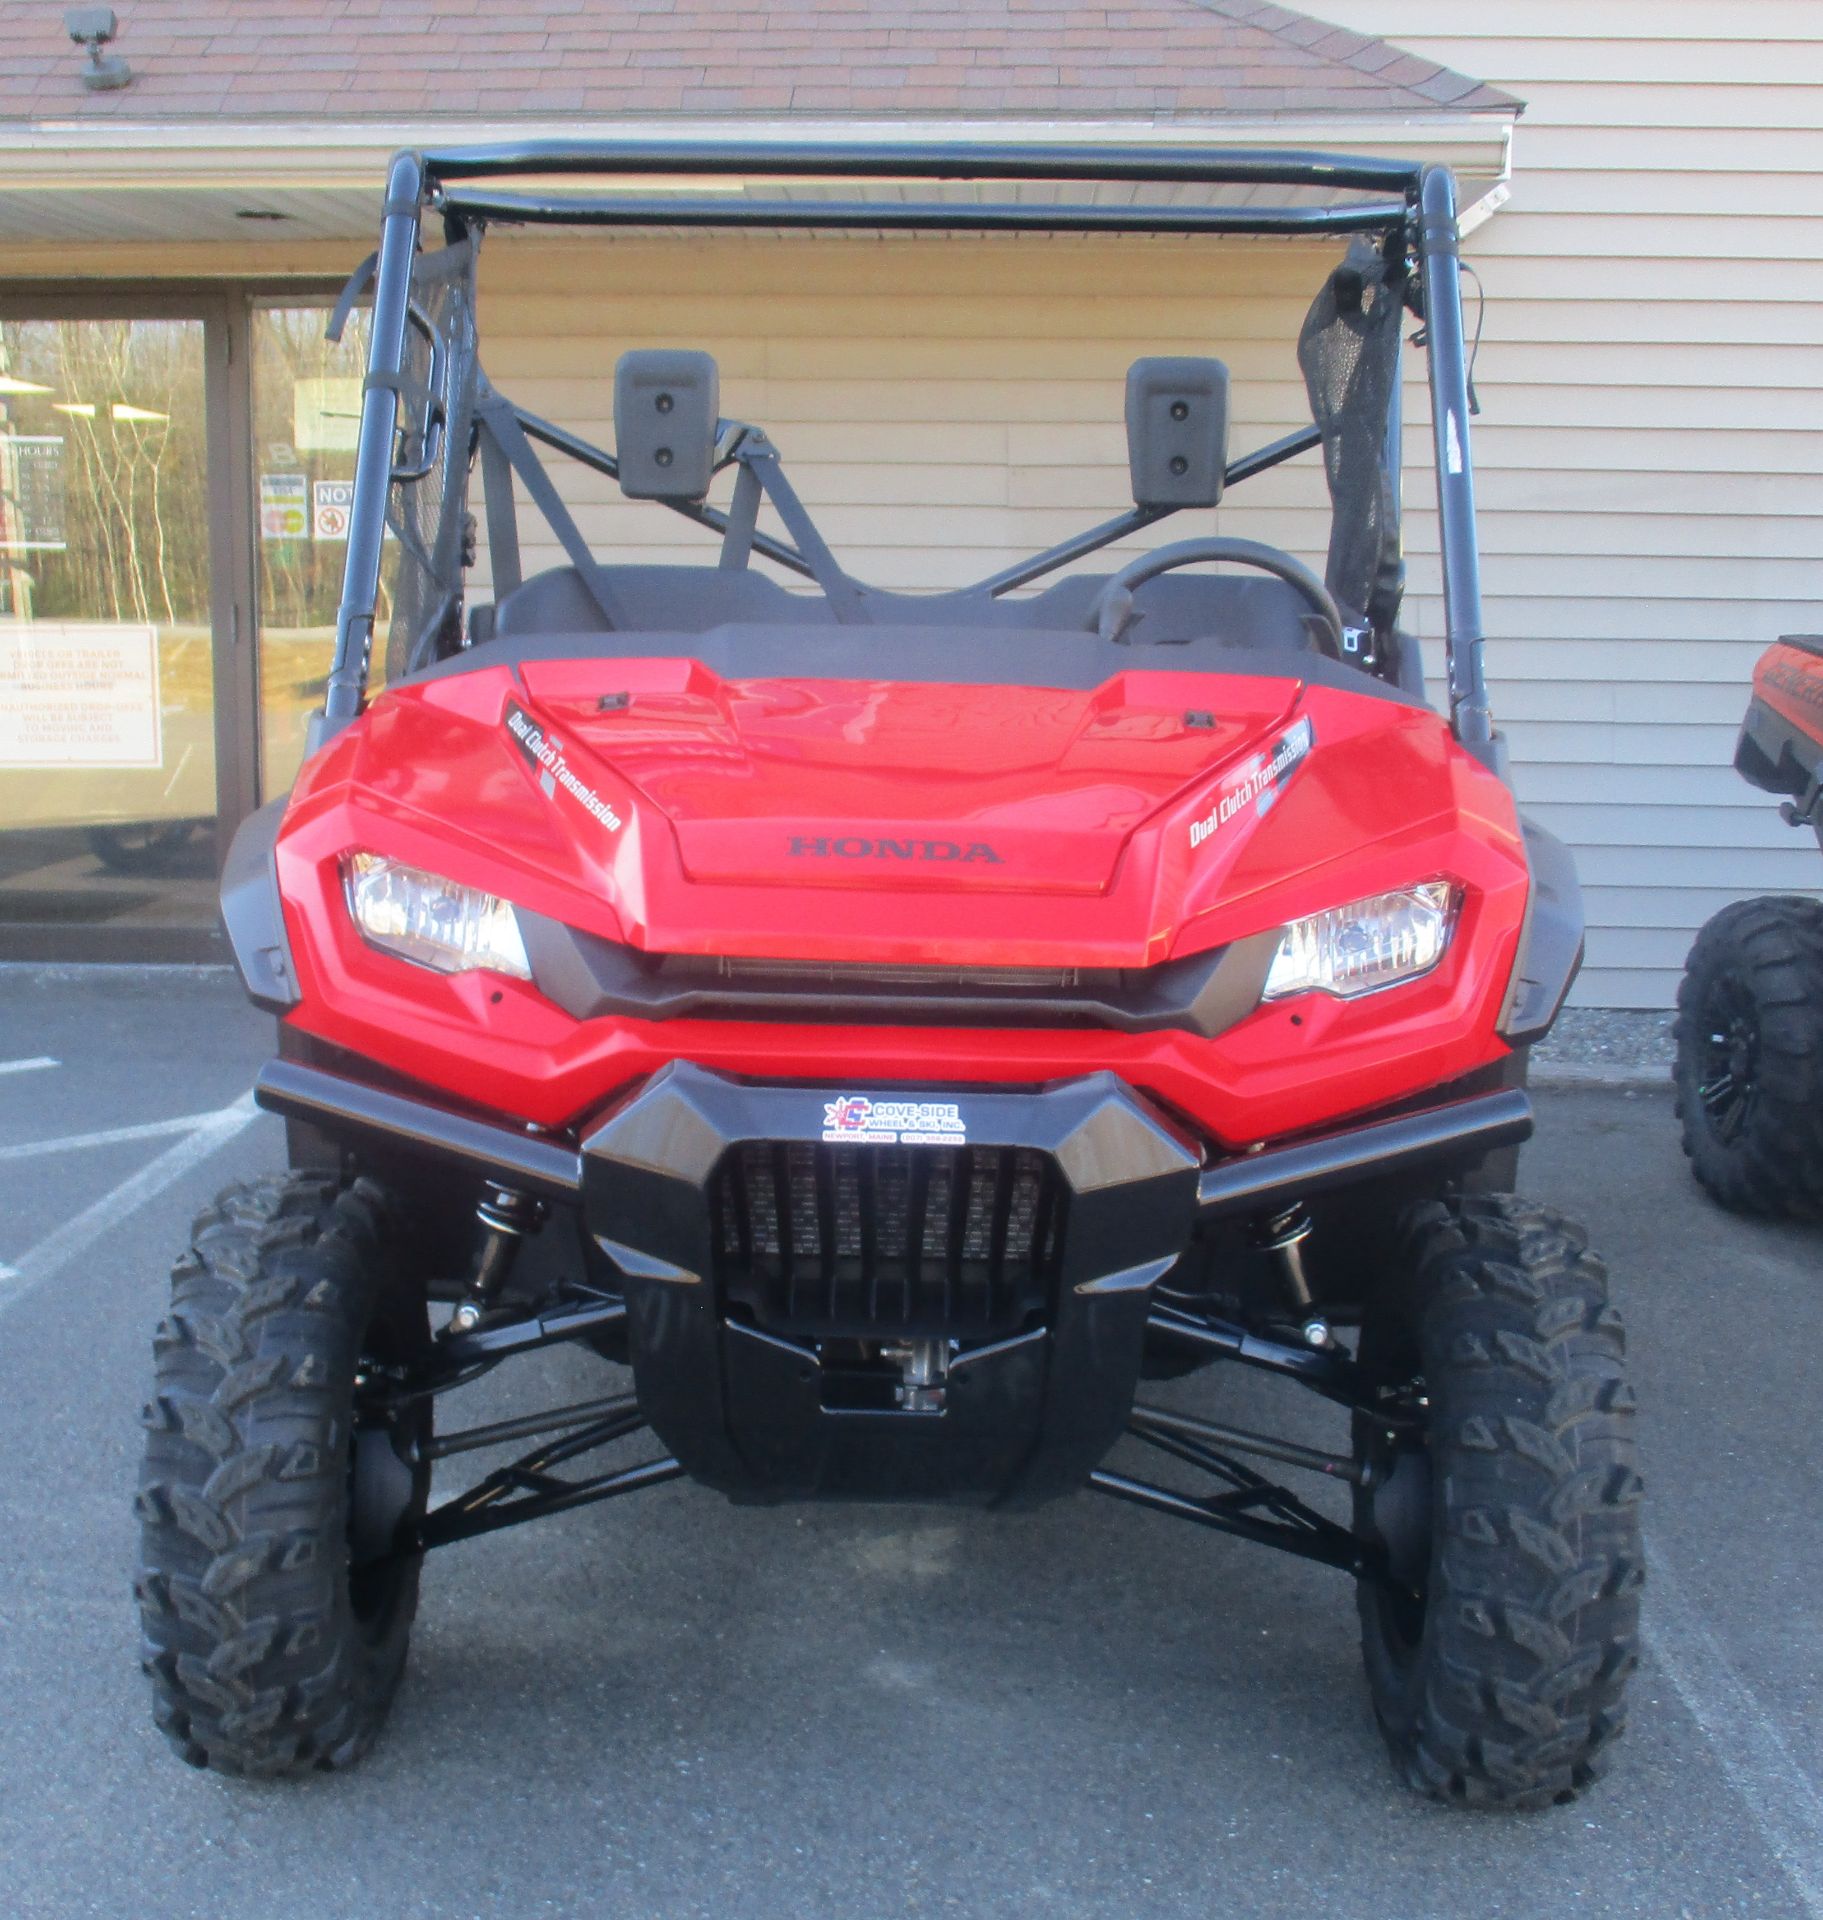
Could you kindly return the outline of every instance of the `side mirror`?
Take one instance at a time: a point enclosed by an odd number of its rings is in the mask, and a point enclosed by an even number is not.
[[[1126,424],[1133,500],[1142,508],[1177,508],[1215,506],[1221,498],[1226,462],[1229,402],[1229,370],[1217,359],[1199,357],[1148,357],[1135,361],[1129,370],[1126,393]]]
[[[713,473],[719,414],[719,376],[715,360],[703,351],[651,349],[623,353],[615,370],[614,423],[620,488],[629,498],[698,501],[707,494]]]

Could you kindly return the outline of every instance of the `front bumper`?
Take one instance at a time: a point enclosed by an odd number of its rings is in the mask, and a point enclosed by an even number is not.
[[[255,1102],[269,1112],[313,1123],[333,1138],[378,1154],[435,1160],[459,1172],[516,1187],[560,1203],[580,1204],[584,1185],[584,1150],[560,1135],[520,1129],[463,1114],[445,1105],[287,1059],[273,1059],[259,1075]],[[1498,1148],[1523,1143],[1533,1132],[1532,1105],[1523,1090],[1512,1089],[1444,1101],[1314,1135],[1252,1153],[1204,1159],[1197,1204],[1204,1219],[1265,1212],[1384,1173],[1440,1163],[1473,1161]]]
[[[1210,1164],[1197,1143],[1115,1075],[1094,1073],[1032,1089],[875,1090],[869,1111],[942,1113],[945,1121],[874,1128],[845,1089],[753,1083],[675,1061],[570,1140],[516,1130],[294,1061],[273,1061],[256,1089],[262,1107],[311,1122],[377,1159],[425,1160],[577,1207],[603,1272],[624,1295],[640,1408],[689,1473],[741,1499],[824,1494],[1033,1500],[1079,1485],[1125,1427],[1137,1380],[1151,1290],[1188,1244],[1199,1218],[1253,1217],[1341,1186],[1430,1163],[1466,1162],[1530,1134],[1530,1104],[1518,1090],[1485,1094]],[[939,1340],[948,1362],[940,1405],[906,1410],[856,1400],[846,1389],[856,1365],[912,1333]],[[772,1223],[761,1230],[730,1215],[730,1172],[755,1153],[774,1174]],[[1021,1211],[1011,1169],[1043,1164],[1048,1227],[1007,1237]],[[994,1286],[1017,1263],[1024,1288],[1015,1322],[992,1321]],[[773,1310],[780,1293],[750,1284],[763,1265],[800,1317]],[[962,1308],[972,1279],[991,1307],[979,1324]],[[917,1129],[947,1123],[950,1139]],[[814,1304],[796,1305],[799,1278]]]

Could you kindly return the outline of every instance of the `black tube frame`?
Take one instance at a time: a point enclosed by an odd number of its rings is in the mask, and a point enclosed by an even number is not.
[[[1310,186],[1324,189],[1412,194],[1423,170],[1418,164],[1394,159],[1335,155],[1313,150],[1128,145],[1062,146],[1037,143],[907,142],[688,142],[630,141],[537,141],[427,150],[420,159],[426,179],[447,192],[450,182],[515,174],[739,175],[778,174],[827,178],[993,180],[1055,180]]]
[[[1502,1089],[1347,1127],[1308,1139],[1222,1160],[1206,1168],[1199,1182],[1199,1204],[1205,1218],[1258,1215],[1371,1176],[1382,1177],[1436,1160],[1478,1158],[1501,1147],[1522,1144],[1534,1130],[1530,1099],[1522,1089]]]
[[[1352,1357],[1338,1346],[1318,1347],[1276,1339],[1231,1322],[1199,1318],[1155,1300],[1147,1322],[1148,1341],[1202,1352],[1213,1360],[1227,1360],[1280,1377],[1290,1379],[1338,1405],[1397,1425],[1401,1417],[1395,1410],[1389,1413]]]
[[[999,596],[1128,537],[1180,511],[1174,507],[1135,507],[952,594],[931,596],[934,602],[978,596]],[[512,413],[525,434],[608,478],[618,478],[619,464],[615,455],[513,403]],[[1321,431],[1313,425],[1286,435],[1230,462],[1224,470],[1223,487],[1228,488],[1321,445]],[[752,550],[801,577],[814,580],[814,570],[794,546],[757,530],[748,538]],[[712,532],[727,534],[728,514],[702,503],[667,500],[657,503]]]
[[[392,475],[413,265],[422,210],[438,209],[452,239],[490,219],[606,225],[632,224],[723,228],[792,226],[981,230],[1291,234],[1371,231],[1402,238],[1417,258],[1424,292],[1446,614],[1447,674],[1452,728],[1460,742],[1493,767],[1500,764],[1486,688],[1454,181],[1447,167],[1302,150],[1241,150],[1212,147],[946,143],[555,141],[399,153],[390,165],[385,199],[342,601],[324,709],[312,722],[309,751],[353,720],[362,710],[372,646],[387,494]],[[622,198],[505,191],[462,184],[515,175],[653,176],[689,174],[903,180],[1078,181],[1299,187],[1392,197],[1331,205],[1095,207],[925,201]],[[999,592],[1034,576],[1015,567],[991,583]]]
[[[591,1425],[632,1405],[630,1396],[616,1395],[437,1435],[419,1448],[420,1458],[434,1461],[503,1444],[516,1439],[529,1439]]]
[[[384,1155],[390,1151],[432,1153],[444,1167],[478,1175],[542,1199],[574,1201],[581,1188],[581,1160],[576,1146],[519,1130],[495,1120],[474,1117],[281,1056],[270,1060],[258,1075],[254,1099],[265,1110],[320,1125],[339,1140],[357,1144]]]
[[[1100,1468],[1090,1476],[1090,1489],[1157,1512],[1264,1544],[1277,1546],[1294,1555],[1355,1572],[1359,1570],[1352,1555],[1346,1561],[1313,1538],[1307,1542],[1288,1526],[1261,1521],[1249,1514]]]
[[[514,404],[511,409],[526,437],[544,444],[604,476],[617,479],[620,471],[616,456]],[[807,579],[815,577],[807,561],[790,545],[758,530],[751,535],[752,550]],[[658,503],[713,532],[727,534],[728,516],[720,510],[698,503],[668,500]]]
[[[426,181],[421,156],[405,151],[394,157],[389,170],[374,288],[368,365],[357,446],[342,600],[338,613],[335,646],[320,727],[313,721],[306,752],[358,715],[364,700],[373,642],[388,495],[392,482],[400,397],[397,383],[404,369],[410,313],[412,271],[419,240],[419,219]]]
[[[1384,231],[1404,217],[1403,201],[1277,208],[1165,206],[1063,206],[814,199],[747,199],[740,202],[741,223],[784,229],[851,230],[1269,235],[1293,233],[1331,234]],[[731,225],[730,208],[672,197],[545,196],[469,189],[445,192],[439,203],[447,214],[465,221],[567,225],[715,228]]]
[[[1484,637],[1473,474],[1469,435],[1470,409],[1460,279],[1458,226],[1454,180],[1447,167],[1429,166],[1422,171],[1417,236],[1421,256],[1447,636],[1447,672],[1452,720],[1458,739],[1493,764],[1495,742],[1483,660]]]
[[[551,1470],[574,1458],[633,1435],[646,1427],[643,1417],[629,1399],[626,1409],[572,1430],[490,1474],[476,1486],[431,1510],[418,1522],[409,1550],[420,1552],[650,1487],[683,1476],[684,1468],[668,1456],[574,1481],[562,1479]]]
[[[1135,1404],[1130,1419],[1130,1431],[1143,1438],[1157,1432],[1197,1442],[1214,1450],[1254,1455],[1353,1485],[1366,1484],[1366,1467],[1349,1457],[1327,1453],[1298,1443],[1191,1416],[1173,1410]]]

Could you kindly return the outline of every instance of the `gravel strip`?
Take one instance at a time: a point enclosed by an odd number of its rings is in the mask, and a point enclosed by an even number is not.
[[[1562,1014],[1550,1035],[1533,1050],[1530,1077],[1534,1084],[1658,1085],[1667,1082],[1674,1059],[1671,1012],[1568,1008]]]

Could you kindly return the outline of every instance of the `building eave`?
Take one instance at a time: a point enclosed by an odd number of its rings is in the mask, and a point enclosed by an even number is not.
[[[1126,120],[992,119],[724,119],[430,118],[381,121],[0,122],[0,242],[23,245],[247,241],[249,229],[235,224],[247,209],[273,216],[287,238],[364,239],[373,229],[387,159],[400,148],[504,140],[615,138],[684,143],[738,137],[760,141],[1018,142],[1275,147],[1431,158],[1456,168],[1467,202],[1509,173],[1513,113],[1480,111],[1403,117],[1334,114],[1315,119]]]

